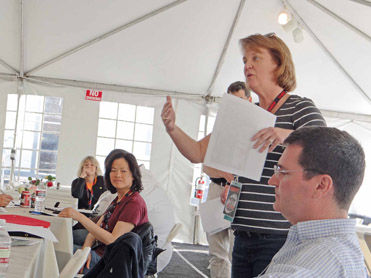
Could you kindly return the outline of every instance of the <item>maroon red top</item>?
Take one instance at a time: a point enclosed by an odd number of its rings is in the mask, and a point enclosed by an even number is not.
[[[111,234],[117,222],[120,221],[124,222],[131,223],[135,226],[139,226],[143,224],[148,222],[148,218],[147,209],[145,202],[138,192],[133,192],[130,196],[126,196],[117,204],[108,221],[108,230]],[[98,255],[103,256],[105,246],[106,245],[102,244],[95,250]],[[112,207],[110,205],[105,212],[104,215],[107,214]],[[112,203],[116,202],[116,198]]]

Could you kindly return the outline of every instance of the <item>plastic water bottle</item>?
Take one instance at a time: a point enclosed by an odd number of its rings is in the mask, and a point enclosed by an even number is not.
[[[35,199],[35,211],[41,212],[44,210],[45,204],[46,191],[46,187],[45,183],[41,182],[40,183],[37,187]]]
[[[9,261],[11,246],[11,239],[8,233],[5,228],[6,221],[4,219],[0,219],[0,278],[6,277]]]

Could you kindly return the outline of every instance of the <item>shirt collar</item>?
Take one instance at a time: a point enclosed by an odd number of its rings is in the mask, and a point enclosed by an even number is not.
[[[356,219],[328,219],[326,220],[319,220],[300,222],[292,226],[289,231],[288,238],[297,239],[301,241],[306,240],[325,237],[342,234],[356,234]]]

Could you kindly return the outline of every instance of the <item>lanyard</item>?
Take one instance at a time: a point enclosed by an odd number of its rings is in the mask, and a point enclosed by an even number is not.
[[[286,92],[284,89],[274,100],[268,108],[268,112],[271,112],[277,104],[282,97],[286,94]]]
[[[97,177],[96,176],[93,182],[93,186],[92,184],[91,192],[89,189],[87,185],[86,186],[87,192],[87,196],[89,200],[88,205],[89,203],[89,208],[88,208],[90,211],[92,203],[93,196],[94,198],[93,192],[93,188],[97,181]]]
[[[112,202],[108,209],[106,211],[104,215],[103,221],[102,222],[101,227],[108,231],[108,222],[115,209],[119,202],[118,201],[118,195]],[[125,196],[119,201],[121,202],[125,198],[132,195],[134,192],[130,190],[125,194]]]

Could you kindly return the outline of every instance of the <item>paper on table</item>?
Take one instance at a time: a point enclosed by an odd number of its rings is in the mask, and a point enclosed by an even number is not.
[[[93,212],[93,210],[81,209],[77,209],[78,212],[83,213],[92,214]],[[59,212],[63,210],[64,209],[66,208],[64,207],[55,207],[51,208],[46,208],[46,209],[55,211],[59,211]]]
[[[52,232],[48,229],[44,228],[40,226],[35,226],[21,225],[9,223],[6,223],[5,227],[8,232],[24,232],[38,236],[54,242],[58,242],[58,241]]]
[[[275,123],[276,116],[269,112],[249,102],[234,96],[225,94],[220,105],[204,161],[204,165],[230,173],[256,180],[260,180],[264,165],[265,159],[267,154],[267,150],[261,153],[256,149],[252,148],[255,142],[250,139],[259,131],[264,128],[273,127]]]
[[[224,219],[224,217],[223,210],[224,206],[221,202],[219,197],[215,199],[206,201],[206,202],[200,204],[200,214],[204,231],[209,233],[210,234],[214,234],[220,231],[230,227],[231,222],[227,220]]]

